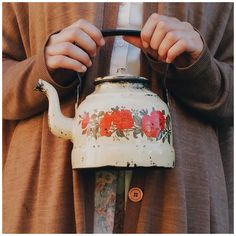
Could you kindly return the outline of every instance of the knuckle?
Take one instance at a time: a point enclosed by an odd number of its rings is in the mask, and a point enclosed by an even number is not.
[[[70,34],[73,40],[74,39],[80,34],[78,33],[80,33],[78,29],[74,27],[75,28],[71,28],[71,30]]]
[[[163,31],[167,31],[168,27],[168,24],[166,22],[162,21],[161,20],[158,24],[158,26],[159,30]]]
[[[171,42],[176,40],[176,34],[173,32],[169,32],[166,34],[166,38],[170,41],[171,41]]]
[[[149,17],[153,20],[156,21],[159,19],[159,14],[155,13],[152,13],[153,14]]]
[[[58,66],[62,65],[64,61],[64,57],[60,55],[59,55],[55,57],[54,62],[54,66]]]
[[[81,18],[81,20],[80,18],[77,22],[79,27],[82,27],[86,22],[86,20],[85,20]]]
[[[57,36],[58,35],[54,34],[50,36],[48,43],[48,45],[51,45],[55,40]]]
[[[185,29],[193,29],[193,26],[188,22],[182,22],[183,25]]]
[[[170,17],[171,20],[177,22],[179,22],[179,19],[175,17]]]
[[[196,31],[194,29],[193,34],[193,38],[195,38],[197,40],[201,39],[201,38],[200,34]]]
[[[62,48],[62,52],[65,54],[66,54],[70,53],[71,49],[71,47],[70,43],[67,43],[67,42],[63,44]]]

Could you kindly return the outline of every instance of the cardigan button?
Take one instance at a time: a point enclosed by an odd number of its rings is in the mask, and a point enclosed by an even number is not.
[[[128,195],[129,199],[133,202],[138,202],[142,200],[143,196],[143,192],[140,188],[136,187],[134,187],[130,189]]]

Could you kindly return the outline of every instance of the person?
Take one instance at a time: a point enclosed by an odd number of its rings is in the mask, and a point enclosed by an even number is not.
[[[122,7],[121,3],[3,3],[3,193],[3,233],[90,233],[97,232],[94,228],[94,207],[95,169],[72,170],[70,156],[72,146],[70,142],[57,138],[50,133],[47,120],[47,98],[32,91],[40,77],[54,85],[60,95],[62,112],[71,118],[74,114],[75,92],[78,83],[77,72],[84,74],[81,101],[94,90],[93,82],[96,77],[109,74],[113,39],[103,39],[100,29],[116,28],[118,16]],[[143,15],[140,38],[126,37],[124,39],[141,50],[140,63],[140,75],[150,79],[152,90],[162,97],[162,84],[166,63],[170,64],[167,80],[174,137],[174,145],[176,156],[176,165],[174,169],[158,168],[137,168],[132,170],[132,176],[129,188],[137,187],[143,194],[142,200],[136,203],[127,197],[125,210],[119,230],[112,232],[135,233],[226,233],[233,232],[233,162],[232,149],[233,103],[233,3],[142,3]]]

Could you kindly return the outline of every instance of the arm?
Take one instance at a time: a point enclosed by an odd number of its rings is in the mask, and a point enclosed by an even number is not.
[[[15,120],[24,119],[32,116],[46,109],[48,102],[44,97],[39,94],[34,92],[33,90],[39,78],[41,78],[51,83],[56,88],[58,92],[60,97],[64,97],[68,94],[73,92],[76,85],[76,81],[67,86],[62,86],[54,81],[48,72],[45,63],[43,50],[36,55],[22,61],[18,61],[11,59],[4,54],[3,61],[3,118],[7,120]]]
[[[183,68],[173,67],[170,72],[171,75],[168,79],[168,87],[172,94],[180,101],[190,108],[193,112],[197,112],[200,116],[214,124],[221,125],[233,125],[233,68],[232,63],[227,62],[227,58],[224,58],[222,61],[218,60],[212,56],[207,46],[205,45],[204,49],[199,59],[195,63],[188,67]],[[233,53],[232,45],[228,44],[227,47],[231,47]]]

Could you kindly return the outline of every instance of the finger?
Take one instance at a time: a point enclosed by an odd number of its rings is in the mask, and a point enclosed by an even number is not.
[[[161,42],[159,47],[158,48],[158,54],[160,58],[165,60],[167,56],[167,54],[169,50],[177,41],[181,39],[181,35],[183,38],[183,31],[171,31],[167,33],[164,38]]]
[[[98,46],[103,46],[105,43],[105,41],[100,30],[95,26],[89,22],[83,19],[80,19],[77,21],[69,27],[67,28],[73,27],[78,27],[90,36],[95,42]]]
[[[185,52],[187,49],[187,44],[186,40],[180,40],[178,41],[169,49],[167,54],[166,63],[172,63],[176,58],[178,56]]]
[[[71,43],[67,42],[63,42],[63,43],[56,44],[46,47],[46,54],[50,56],[61,55],[67,56],[82,63],[83,64],[87,66],[85,67],[89,67],[93,64],[92,63],[87,53],[83,51],[83,50],[76,46]]]
[[[70,58],[66,56],[60,55],[56,55],[54,56],[50,56],[46,57],[46,63],[48,67],[49,70],[53,70],[61,68],[66,69],[73,70],[79,72],[84,72],[87,70],[86,66],[76,60]]]
[[[169,32],[174,31],[183,30],[183,26],[182,23],[172,19],[172,18],[167,19],[169,20],[164,21],[162,20],[157,24],[153,34],[151,38],[150,45],[150,46],[153,50],[157,50],[164,39]]]
[[[151,40],[151,38],[153,34],[156,27],[156,23],[157,24],[160,17],[160,15],[159,15],[155,13],[151,15],[148,19],[141,31],[141,36],[142,44],[144,48],[148,48]]]
[[[123,36],[123,39],[127,42],[135,46],[135,47],[142,48],[142,42],[140,37],[127,36]]]
[[[88,52],[90,56],[95,56],[96,54],[97,45],[96,44],[92,38],[86,33],[80,29],[78,28],[69,28],[66,30],[64,30],[59,33],[60,34],[52,35],[51,38],[51,42],[50,40],[49,44],[56,44],[64,42],[69,42],[74,43],[83,49],[87,52]]]
[[[158,13],[153,13],[148,19],[143,28],[141,32],[141,37],[142,43],[144,48],[148,48],[150,44],[151,39],[154,32],[157,24],[161,21],[166,21],[171,17],[165,17],[167,16],[156,14]]]

